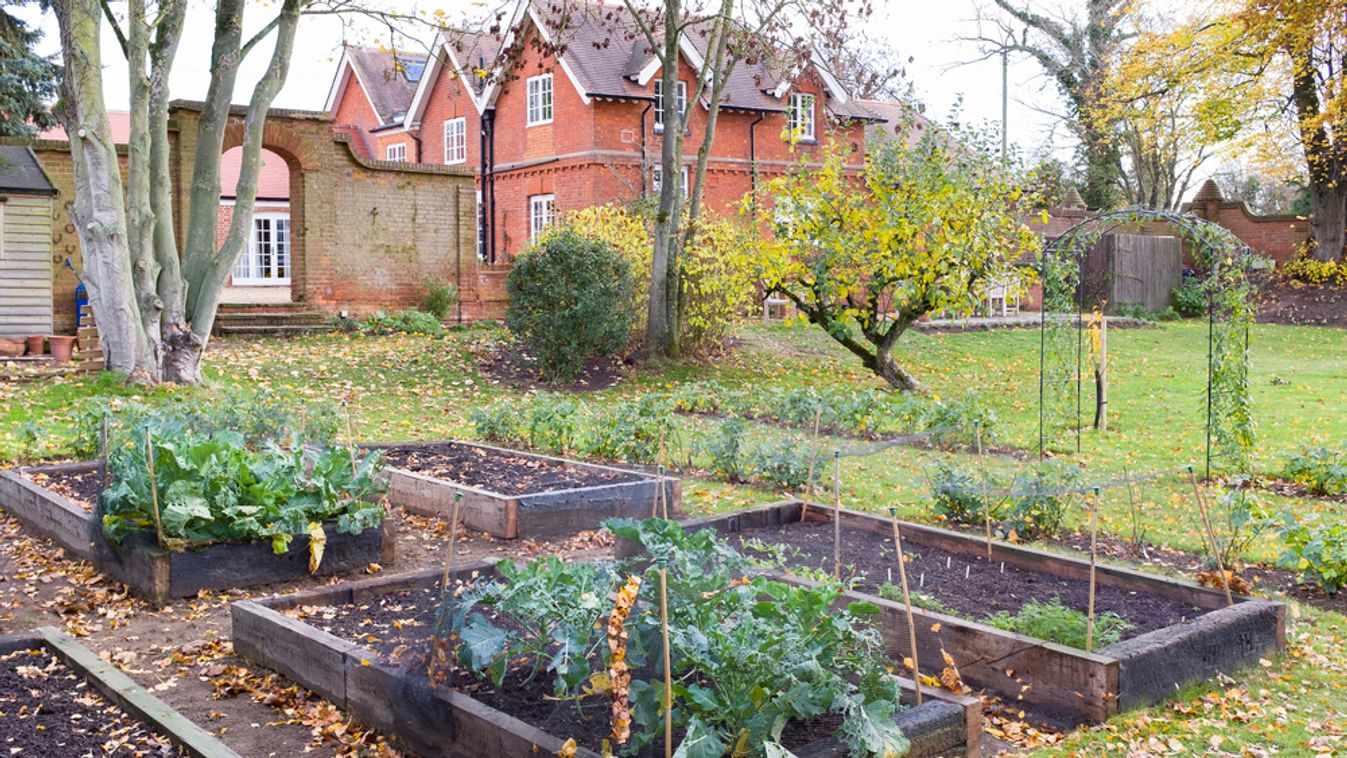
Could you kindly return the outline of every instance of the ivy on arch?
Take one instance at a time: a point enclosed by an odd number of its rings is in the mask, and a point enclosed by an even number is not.
[[[1257,315],[1253,287],[1247,276],[1254,259],[1251,249],[1224,227],[1191,214],[1135,207],[1096,214],[1075,224],[1043,247],[1036,264],[1044,290],[1040,327],[1039,418],[1039,452],[1042,457],[1056,438],[1073,431],[1079,452],[1082,426],[1082,385],[1084,350],[1085,297],[1081,274],[1085,253],[1107,234],[1126,225],[1162,223],[1180,233],[1203,270],[1201,286],[1208,303],[1208,374],[1204,404],[1206,415],[1206,473],[1209,479],[1214,460],[1247,472],[1255,442],[1249,380],[1249,331]]]

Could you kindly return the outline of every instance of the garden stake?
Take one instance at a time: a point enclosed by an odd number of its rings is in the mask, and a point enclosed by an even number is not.
[[[348,445],[350,449],[352,474],[354,480],[357,476],[357,462],[356,464],[357,453],[356,444],[354,439],[353,428],[349,408],[344,401],[343,406],[348,441]]]
[[[443,594],[448,592],[450,576],[455,557],[455,548],[457,527],[460,515],[460,509],[462,496],[462,492],[456,492],[451,513],[451,520],[449,532],[449,540],[447,548],[447,558],[441,588]]]
[[[807,519],[808,509],[813,490],[815,466],[818,452],[818,438],[820,429],[821,413],[821,404],[816,410],[813,434],[813,439],[804,500],[801,513],[801,523]]]
[[[660,599],[664,673],[665,757],[672,758],[672,700],[671,661],[668,620],[667,577],[667,564],[665,559],[658,560],[660,580]]]
[[[107,450],[108,428],[108,415],[106,409],[102,417],[100,443],[100,491],[107,489]]]
[[[840,510],[841,506],[840,491],[840,451],[834,451],[834,506],[833,533],[834,580],[840,580]]]
[[[660,513],[660,508],[661,488],[657,487],[652,499],[652,508],[650,517],[653,519],[659,517]]]
[[[1206,531],[1217,567],[1220,574],[1228,605],[1233,605],[1233,598],[1228,577],[1225,571],[1218,544],[1212,528],[1204,498],[1195,476],[1193,466],[1188,465],[1188,474],[1194,490]]]
[[[901,540],[896,507],[890,507],[890,514],[904,602],[906,618],[909,634],[916,699],[917,706],[922,704],[922,695],[915,626]]]
[[[164,537],[162,529],[157,492],[157,485],[155,472],[151,430],[146,426],[146,444],[147,466],[151,489],[153,513],[156,531],[158,546],[162,549],[164,545]]]
[[[1086,649],[1087,654],[1093,651],[1093,638],[1095,618],[1096,571],[1097,549],[1097,509],[1099,493],[1097,486],[1094,490],[1094,496],[1091,500],[1091,538],[1089,583]]]
[[[990,510],[987,491],[987,480],[981,425],[980,421],[975,423],[975,430],[977,451],[981,473],[981,484],[984,513],[985,531],[986,544],[988,560],[992,558],[992,536]]]

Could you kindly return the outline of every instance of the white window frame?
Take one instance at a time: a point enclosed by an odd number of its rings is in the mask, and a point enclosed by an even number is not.
[[[403,142],[393,144],[387,145],[385,151],[385,160],[391,162],[407,162],[407,144]]]
[[[555,223],[555,194],[542,194],[530,196],[529,201],[530,241],[534,241]]]
[[[527,111],[527,126],[531,127],[540,125],[551,124],[553,120],[554,110],[554,98],[553,77],[552,72],[540,75],[526,79]]]
[[[788,126],[793,139],[798,139],[804,141],[815,141],[816,137],[815,123],[816,95],[809,93],[790,93],[789,98],[789,119]]]
[[[466,117],[459,117],[445,120],[443,126],[443,138],[444,164],[453,165],[467,163]],[[451,139],[451,130],[456,133]]]
[[[651,180],[652,194],[657,195],[662,191],[662,166],[656,165],[651,167]],[[687,166],[682,166],[680,176],[683,198],[688,200],[690,193],[689,170]]]
[[[663,117],[664,107],[662,89],[663,79],[656,79],[654,83],[655,102],[654,109],[655,114],[654,121],[654,128],[656,132],[662,132],[664,128]],[[677,83],[677,104],[680,120],[685,118],[687,113],[687,82],[680,79]]]
[[[235,266],[231,283],[236,286],[290,286],[293,261],[293,230],[291,226],[291,217],[289,211],[262,211],[253,213],[252,227],[247,244]],[[260,275],[258,260],[259,232],[260,222],[268,222],[273,255],[282,260],[283,264],[273,261],[272,268],[283,268],[285,276],[268,277]],[[283,252],[276,249],[278,245],[278,221],[285,221],[284,246]]]

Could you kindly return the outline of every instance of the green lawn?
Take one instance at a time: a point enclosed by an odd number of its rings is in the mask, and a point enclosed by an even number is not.
[[[357,437],[366,440],[430,439],[472,434],[467,412],[476,405],[521,393],[494,385],[477,370],[475,357],[505,337],[498,328],[454,330],[448,337],[322,335],[293,340],[222,340],[210,346],[207,374],[213,386],[264,387],[299,397],[346,402]],[[1071,738],[1067,750],[1105,756],[1140,750],[1158,755],[1180,747],[1193,752],[1240,751],[1242,746],[1280,745],[1282,755],[1310,754],[1344,717],[1342,640],[1347,620],[1336,614],[1307,612],[1290,623],[1291,652],[1226,681]],[[1157,470],[1171,472],[1137,491],[1149,539],[1175,547],[1198,550],[1202,543],[1189,487],[1180,467],[1203,461],[1206,324],[1190,322],[1110,332],[1110,427],[1108,433],[1085,432],[1079,460],[1093,481]],[[1344,444],[1347,424],[1347,330],[1258,325],[1252,333],[1252,384],[1259,439],[1255,468],[1275,473],[1285,455],[1305,443]],[[936,395],[955,398],[974,391],[998,414],[998,445],[1037,452],[1038,334],[1037,330],[905,336],[895,354]],[[787,388],[808,385],[881,386],[843,350],[813,328],[751,325],[741,330],[730,353],[700,362],[649,364],[613,387],[587,396],[586,402],[602,403],[690,381],[714,380],[726,385]],[[211,388],[145,390],[123,386],[110,377],[73,377],[39,382],[0,385],[0,460],[60,456],[66,447],[59,426],[75,404],[90,398],[208,397]],[[841,493],[847,506],[873,510],[896,504],[907,518],[930,520],[924,472],[947,457],[977,463],[967,454],[899,447],[868,456],[844,458]],[[684,489],[690,511],[719,511],[776,498],[771,490],[693,478]],[[1133,526],[1127,491],[1115,486],[1100,496],[1101,529],[1126,537]],[[1342,504],[1266,497],[1274,505],[1345,513]],[[987,464],[992,473],[1010,474],[1027,464],[1011,457],[991,457]],[[1275,548],[1265,541],[1254,548],[1264,558]],[[703,419],[680,422],[690,431],[707,424]],[[777,428],[760,428],[756,435],[789,434]],[[1219,721],[1220,713],[1253,714]]]

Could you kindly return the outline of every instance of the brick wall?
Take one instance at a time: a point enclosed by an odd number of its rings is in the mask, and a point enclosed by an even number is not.
[[[1251,214],[1242,202],[1229,202],[1218,199],[1204,200],[1199,198],[1196,202],[1185,206],[1185,210],[1225,227],[1257,253],[1274,259],[1279,267],[1295,257],[1310,235],[1308,219],[1292,215],[1278,216],[1262,216]]]

